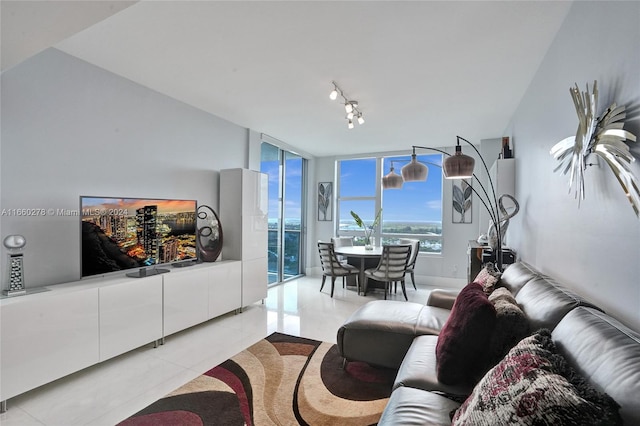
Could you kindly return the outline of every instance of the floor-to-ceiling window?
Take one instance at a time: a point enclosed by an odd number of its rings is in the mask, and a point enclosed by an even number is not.
[[[303,257],[304,239],[302,231],[304,227],[304,192],[305,160],[297,154],[287,151],[264,141],[261,148],[261,171],[269,176],[269,219],[268,266],[269,284],[274,284],[301,275],[303,268],[302,261]]]

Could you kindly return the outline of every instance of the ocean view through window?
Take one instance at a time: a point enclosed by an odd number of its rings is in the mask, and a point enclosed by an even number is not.
[[[381,183],[382,176],[388,174],[393,160],[396,173],[400,174],[400,168],[411,160],[411,155],[339,160],[337,164],[338,175],[337,200],[337,214],[339,219],[336,224],[336,234],[340,236],[354,236],[354,245],[364,245],[364,232],[355,222],[350,212],[355,211],[369,227],[372,223],[378,210],[382,209],[381,221],[372,232],[378,245],[396,243],[402,238],[420,239],[420,252],[437,254],[442,252],[442,199],[443,185],[441,169],[442,154],[418,155],[418,160],[429,167],[429,174],[426,182],[404,182],[402,189],[383,189]]]

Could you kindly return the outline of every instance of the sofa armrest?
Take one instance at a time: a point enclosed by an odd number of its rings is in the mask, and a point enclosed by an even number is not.
[[[435,289],[430,292],[426,305],[451,310],[459,291],[455,290],[451,290]]]

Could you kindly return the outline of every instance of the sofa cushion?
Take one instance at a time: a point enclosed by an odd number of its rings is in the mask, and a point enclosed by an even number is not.
[[[569,367],[565,359],[557,352],[548,330],[541,330],[517,344],[501,362],[487,373],[474,389],[471,395],[456,412],[453,419],[453,425],[473,424],[478,425],[515,424],[527,424],[616,425],[621,424],[618,405],[610,396],[595,389],[582,377]]]
[[[620,412],[626,425],[640,425],[640,334],[630,329],[618,321],[595,309],[583,307],[578,307],[567,314],[553,331],[552,336],[558,349],[575,369],[601,390],[612,396],[621,407]]]
[[[476,283],[470,283],[462,289],[455,302],[450,315],[439,335],[436,348],[437,376],[439,381],[447,385],[474,384],[482,376],[488,367],[489,359],[488,343],[492,335],[496,320],[496,312],[493,304],[489,301],[480,284]]]
[[[435,393],[422,391],[417,389],[411,388],[400,387],[393,392],[378,423],[379,426],[398,425],[408,426],[439,425],[445,426],[451,425],[450,412],[458,408],[460,404]]]
[[[526,314],[530,322],[530,326],[533,331],[542,328],[553,330],[560,320],[571,310],[578,306],[593,306],[574,293],[564,288],[556,282],[547,277],[538,276],[527,283],[515,296],[517,302]]]
[[[511,348],[524,338],[529,335],[530,329],[527,317],[517,304],[510,292],[505,288],[498,288],[489,296],[489,300],[493,303],[496,310],[496,323],[489,346],[490,347],[491,365],[495,364],[507,354]]]
[[[519,261],[506,267],[501,276],[500,285],[508,288],[516,296],[522,287],[534,278],[538,277],[537,271],[531,266],[521,261]]]
[[[393,387],[395,389],[402,386],[411,387],[427,391],[438,391],[452,395],[461,396],[465,398],[471,393],[473,386],[467,385],[447,385],[440,382],[437,377],[436,365],[436,345],[438,341],[438,336],[432,336],[426,335],[416,337],[407,352],[397,374]]]
[[[492,263],[488,261],[477,275],[473,281],[481,285],[484,291],[487,295],[491,294],[498,284],[500,280],[501,273],[497,271]]]

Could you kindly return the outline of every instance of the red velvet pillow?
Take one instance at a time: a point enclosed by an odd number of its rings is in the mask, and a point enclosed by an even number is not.
[[[496,322],[496,310],[484,292],[482,286],[477,283],[470,283],[461,291],[456,299],[449,317],[439,334],[436,347],[437,377],[441,383],[449,385],[474,385],[490,367],[489,362],[489,345]]]

